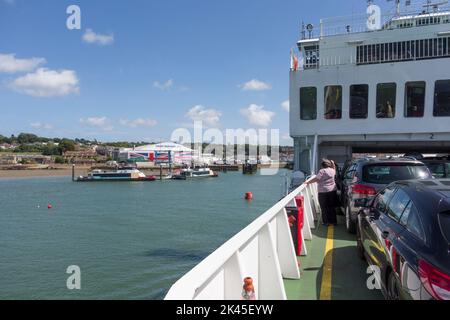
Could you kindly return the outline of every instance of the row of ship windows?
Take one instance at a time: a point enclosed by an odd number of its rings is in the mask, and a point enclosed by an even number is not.
[[[385,63],[399,61],[403,61],[429,59],[450,56],[450,38],[444,37],[437,38],[405,41],[399,42],[376,44],[357,46],[357,59],[356,63],[360,65],[364,64]]]
[[[425,112],[426,82],[422,81],[406,82],[405,87],[404,116],[407,118],[419,118],[424,117]],[[395,118],[397,109],[396,99],[397,95],[397,83],[379,83],[376,89],[376,117],[380,119],[387,118]],[[367,119],[369,112],[369,85],[365,84],[350,85],[349,115],[350,119]],[[326,86],[324,90],[324,115],[325,119],[342,119],[342,86],[338,85]],[[435,82],[433,115],[436,117],[446,117],[450,116],[450,80],[439,80]],[[300,114],[301,120],[317,120],[317,87],[302,87],[300,90]]]

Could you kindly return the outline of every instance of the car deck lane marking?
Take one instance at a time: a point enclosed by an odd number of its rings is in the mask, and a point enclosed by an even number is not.
[[[325,248],[323,268],[321,284],[320,295],[320,300],[331,300],[332,276],[332,257],[334,234],[334,226],[329,226],[328,228],[326,245]]]

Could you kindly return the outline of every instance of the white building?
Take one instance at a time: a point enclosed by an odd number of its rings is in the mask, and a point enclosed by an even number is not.
[[[367,15],[363,15],[359,21],[355,16],[348,19],[322,20],[319,29],[309,25],[303,33],[298,45],[303,58],[301,70],[290,70],[290,134],[295,144],[295,168],[314,173],[320,158],[327,157],[341,163],[355,152],[410,152],[437,153],[450,151],[450,11],[437,5],[428,11],[404,14],[400,12],[381,16],[381,26],[374,30]]]
[[[118,159],[117,160],[121,162],[150,163],[169,163],[169,158],[173,164],[187,164],[191,163],[194,154],[193,150],[184,146],[170,142],[165,142],[167,143],[154,144],[142,146],[130,149],[128,148],[124,148],[119,151]]]

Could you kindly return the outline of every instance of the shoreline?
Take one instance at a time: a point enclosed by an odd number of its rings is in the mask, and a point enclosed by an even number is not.
[[[57,177],[72,177],[72,166],[61,166],[59,167],[54,167],[51,169],[40,169],[36,168],[34,169],[30,168],[20,169],[6,169],[0,168],[0,180],[22,178],[34,178]],[[141,168],[140,170],[147,175],[153,175],[158,177],[160,173],[159,168]],[[91,167],[76,167],[75,172],[75,177],[82,175],[86,176],[91,169]],[[163,168],[163,175],[168,174],[168,168]],[[238,170],[233,170],[229,169],[229,171],[241,171],[237,165],[236,168]],[[279,169],[283,168],[281,165]],[[174,170],[178,170],[175,167]]]
[[[32,169],[10,170],[0,170],[0,180],[4,179],[27,178],[52,177],[72,177],[72,168],[62,168],[60,169],[51,169],[53,170],[45,169]],[[84,175],[88,172],[89,168],[79,168],[75,170],[75,176]]]

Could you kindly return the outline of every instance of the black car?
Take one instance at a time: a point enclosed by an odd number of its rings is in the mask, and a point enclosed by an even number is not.
[[[438,179],[397,182],[391,184],[380,192],[376,196],[369,204],[361,203],[364,207],[358,217],[357,235],[358,253],[379,271],[379,282],[384,295],[388,299],[441,300],[450,300],[450,179],[436,180]]]

